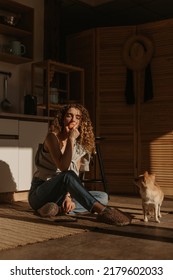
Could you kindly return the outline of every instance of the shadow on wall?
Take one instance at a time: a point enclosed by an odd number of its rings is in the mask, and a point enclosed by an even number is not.
[[[6,192],[14,192],[18,189],[17,188],[16,182],[15,182],[12,174],[8,164],[5,162],[1,160],[0,161],[0,176],[1,180],[0,187],[0,193],[3,192],[3,193]]]

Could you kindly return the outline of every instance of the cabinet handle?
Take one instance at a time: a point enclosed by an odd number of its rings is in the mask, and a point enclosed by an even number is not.
[[[0,134],[0,139],[9,139],[14,140],[15,139],[19,139],[19,135],[12,135],[4,134]]]

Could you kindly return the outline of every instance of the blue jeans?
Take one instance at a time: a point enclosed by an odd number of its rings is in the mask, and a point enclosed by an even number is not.
[[[89,191],[90,194],[96,198],[94,199],[97,199],[101,204],[106,205],[108,204],[108,194],[104,192],[100,191]],[[79,202],[74,199],[73,200],[76,206],[74,210],[71,212],[69,213],[72,214],[78,213],[85,212],[88,210],[84,208]]]
[[[88,211],[91,212],[93,207],[94,203],[98,201],[89,191],[87,191],[74,171],[65,171],[50,179],[51,180],[44,181],[36,177],[32,180],[30,189],[28,199],[30,205],[34,210],[38,210],[41,207],[48,202],[56,202],[60,207],[62,203],[67,192],[69,192],[74,199]]]

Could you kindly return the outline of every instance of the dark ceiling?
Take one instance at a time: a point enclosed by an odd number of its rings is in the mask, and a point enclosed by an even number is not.
[[[105,4],[98,4],[103,1],[95,1],[62,0],[61,21],[61,25],[65,34],[75,33],[87,29],[97,27],[132,25],[137,25],[149,22],[158,21],[166,19],[173,18],[173,0],[115,0],[109,1],[107,0]],[[88,2],[89,4],[85,3]]]

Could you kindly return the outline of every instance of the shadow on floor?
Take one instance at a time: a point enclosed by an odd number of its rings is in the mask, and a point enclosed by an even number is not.
[[[79,214],[74,216],[58,217],[55,219],[44,219],[35,215],[26,202],[21,202],[7,205],[0,205],[0,217],[6,219],[16,219],[16,220],[28,222],[28,231],[29,229],[29,223],[45,224],[49,225],[53,223],[57,226],[57,231],[59,226],[66,228],[86,229],[84,233],[81,233],[76,236],[71,236],[43,242],[7,250],[1,251],[0,259],[76,259],[76,255],[78,255],[79,259],[111,259],[173,259],[173,208],[172,199],[164,200],[163,217],[160,224],[153,222],[144,223],[142,220],[141,202],[139,198],[133,197],[127,197],[117,196],[115,197],[111,197],[110,204],[121,209],[126,212],[132,212],[137,219],[133,224],[122,227],[103,224],[95,221],[95,215]]]

